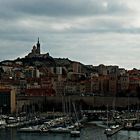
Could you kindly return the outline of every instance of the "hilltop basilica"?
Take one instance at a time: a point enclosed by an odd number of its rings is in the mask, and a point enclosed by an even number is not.
[[[36,45],[37,46],[34,45],[31,51],[26,57],[27,58],[41,58],[39,57],[44,58],[49,57],[49,53],[43,54],[41,54],[40,47],[39,37]]]

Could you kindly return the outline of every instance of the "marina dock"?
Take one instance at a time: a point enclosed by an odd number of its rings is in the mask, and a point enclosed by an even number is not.
[[[103,133],[105,133],[107,137],[109,137],[115,134],[124,128],[123,126],[119,126],[115,128],[111,128],[105,129],[105,132]]]

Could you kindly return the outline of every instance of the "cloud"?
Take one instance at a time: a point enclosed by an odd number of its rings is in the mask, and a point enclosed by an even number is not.
[[[2,34],[9,34],[12,32],[19,35],[20,34],[25,34],[46,33],[44,32],[51,33],[58,33],[65,32],[74,33],[79,32],[83,33],[96,32],[106,32],[110,31],[115,32],[119,32],[125,30],[125,32],[129,32],[129,28],[123,28],[121,27],[122,21],[121,21],[123,17],[118,17],[121,12],[121,15],[126,14],[128,14],[129,10],[130,10],[126,4],[120,0],[115,1],[109,0],[108,1],[104,0],[78,0],[74,1],[74,0],[69,1],[61,0],[47,0],[41,1],[35,0],[31,0],[27,2],[23,0],[17,1],[19,0],[12,0],[10,1],[6,0],[4,1],[0,1],[0,5],[2,5],[0,9],[0,21],[1,25],[0,30]],[[118,13],[117,17],[112,16],[112,15]],[[125,21],[128,23],[128,20]]]
[[[122,0],[113,1],[111,0],[75,0],[68,1],[62,0],[44,0],[40,1],[36,0],[31,0],[26,2],[23,0],[10,0],[12,1],[4,0],[6,1],[1,1],[0,4],[1,5],[3,6],[1,10],[2,11],[1,15],[2,15],[5,17],[11,17],[13,18],[15,16],[20,18],[20,16],[26,15],[45,16],[49,16],[54,17],[58,16],[63,17],[68,17],[73,16],[71,17],[78,16],[88,16],[109,14],[124,13],[129,11],[129,9]],[[9,12],[9,11],[11,11],[10,15]]]

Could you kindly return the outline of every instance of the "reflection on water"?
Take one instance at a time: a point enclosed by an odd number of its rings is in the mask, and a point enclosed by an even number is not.
[[[76,138],[70,137],[70,134],[59,134],[41,133],[17,133],[16,129],[8,129],[0,130],[0,140],[140,140],[140,132],[138,131],[121,131],[111,137],[108,137],[108,139],[104,133],[104,129],[99,127],[91,126],[89,126],[81,130],[81,134],[80,138]]]
[[[121,131],[117,134],[120,135],[123,137],[125,137],[126,135],[127,139],[128,140],[140,140],[140,132],[138,131]]]

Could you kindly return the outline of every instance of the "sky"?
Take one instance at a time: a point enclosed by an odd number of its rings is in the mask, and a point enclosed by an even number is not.
[[[19,57],[23,57],[31,51],[32,47],[36,43],[39,36],[41,47],[41,53],[49,53],[52,57],[57,58],[68,58],[71,60],[80,62],[87,65],[92,65],[96,66],[100,64],[109,65],[117,65],[122,68],[130,69],[135,68],[140,69],[140,0],[27,0],[29,1],[21,0],[0,0],[0,61],[7,60],[11,60],[15,59]]]

